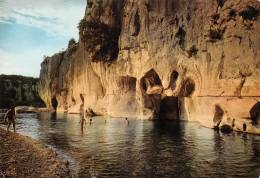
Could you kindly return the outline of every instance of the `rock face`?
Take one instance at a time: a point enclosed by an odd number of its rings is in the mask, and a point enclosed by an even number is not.
[[[199,122],[203,125],[212,128],[221,128],[256,133],[260,133],[259,124],[260,102],[260,65],[259,50],[260,46],[259,17],[260,2],[256,0],[212,0],[208,1],[194,0],[126,0],[119,1],[107,0],[88,0],[86,13],[79,25],[80,41],[65,51],[46,58],[42,64],[40,79],[40,95],[48,107],[53,107],[62,112],[77,113],[91,109],[97,114],[118,117],[137,117],[143,119],[180,119]]]
[[[39,95],[39,79],[31,77],[27,77],[12,75],[0,75],[0,108],[8,108],[12,106],[35,106],[39,107],[40,106],[45,106]]]

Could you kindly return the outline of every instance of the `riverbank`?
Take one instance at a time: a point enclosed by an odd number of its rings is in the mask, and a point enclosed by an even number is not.
[[[17,113],[33,113],[48,112],[52,112],[52,110],[48,108],[41,108],[30,106],[16,106],[15,108]],[[9,108],[1,108],[0,111],[0,113],[5,113],[7,112]]]
[[[4,129],[0,128],[0,177],[3,175],[7,176],[30,177],[71,177],[71,173],[68,166],[70,164],[65,160],[59,158],[55,152],[54,152],[42,143],[38,141],[22,135],[4,130]]]

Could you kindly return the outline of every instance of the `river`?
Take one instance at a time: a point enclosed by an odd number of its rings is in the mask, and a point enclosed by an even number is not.
[[[127,125],[124,118],[94,117],[91,125],[87,117],[87,123],[82,131],[79,125],[80,115],[74,114],[54,114],[43,112],[39,114],[18,114],[17,122],[17,132],[19,133],[42,141],[61,156],[69,160],[71,168],[75,177],[104,177],[108,176],[119,177],[260,177],[260,136],[258,135],[234,132],[227,133],[203,127],[196,122],[176,121],[168,121],[164,122],[141,120],[129,118],[129,125]]]

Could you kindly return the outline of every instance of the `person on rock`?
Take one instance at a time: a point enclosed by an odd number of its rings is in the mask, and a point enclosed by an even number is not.
[[[4,117],[5,121],[5,124],[8,120],[8,124],[7,129],[9,132],[10,125],[13,124],[14,133],[16,130],[15,126],[16,112],[15,107],[12,106],[7,112]]]
[[[90,126],[92,123],[92,119],[90,119]]]
[[[81,126],[82,131],[83,130],[84,124],[84,122],[86,126],[86,119],[83,117],[82,117],[79,123]]]
[[[243,126],[243,131],[246,131],[247,127],[246,123],[244,123]]]
[[[235,126],[235,119],[233,119],[232,124],[233,129]]]

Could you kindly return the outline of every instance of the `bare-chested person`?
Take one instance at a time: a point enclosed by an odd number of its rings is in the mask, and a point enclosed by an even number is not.
[[[84,123],[84,121],[86,126],[86,119],[83,117],[82,117],[79,123],[81,125],[81,129],[83,129]]]
[[[9,132],[10,125],[13,124],[13,128],[15,132],[16,131],[15,124],[16,114],[15,107],[12,106],[7,112],[4,117],[5,118],[5,122],[8,121],[8,125],[7,129]]]

